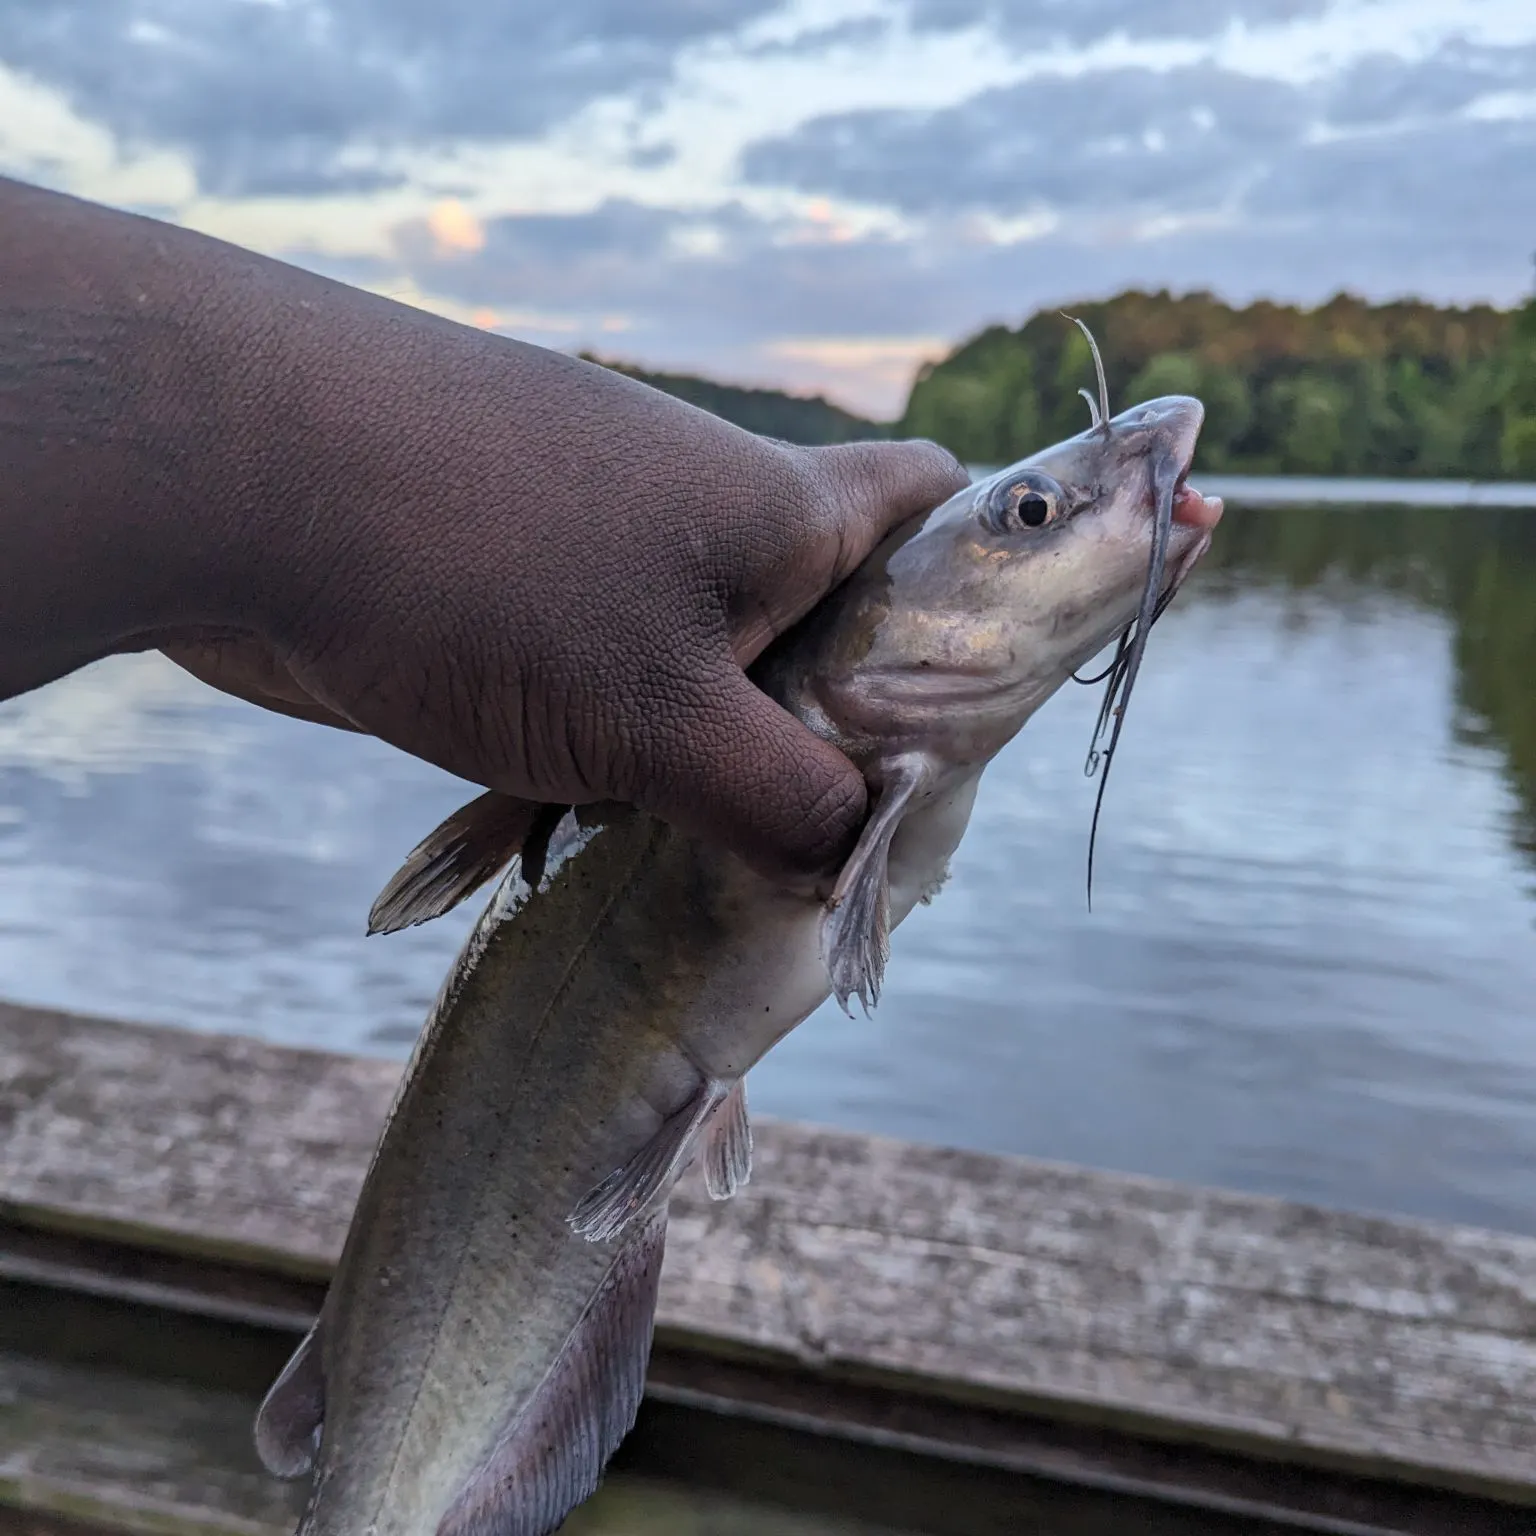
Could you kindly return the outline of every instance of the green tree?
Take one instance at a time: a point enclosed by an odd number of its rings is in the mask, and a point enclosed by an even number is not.
[[[1532,297],[1516,316],[1505,361],[1501,408],[1500,458],[1502,467],[1507,474],[1536,478],[1536,297]]]
[[[1231,467],[1236,445],[1250,427],[1253,413],[1252,397],[1245,381],[1234,369],[1204,362],[1189,352],[1165,352],[1156,354],[1132,380],[1125,393],[1125,405],[1133,404],[1167,395],[1179,394],[1197,396],[1207,409],[1200,442],[1199,461],[1201,468],[1220,469]]]
[[[1312,310],[1261,302],[1237,310],[1206,293],[1126,292],[1106,301],[1068,306],[1091,326],[1105,358],[1112,405],[1169,392],[1193,392],[1207,405],[1198,461],[1202,467],[1252,471],[1495,476],[1528,462],[1529,437],[1522,423],[1536,413],[1536,321],[1530,320],[1531,342],[1516,342],[1517,317],[1485,305],[1459,309],[1406,301],[1375,306],[1345,293]],[[927,432],[970,459],[998,463],[1082,429],[1086,413],[1077,391],[1094,383],[1088,347],[1075,328],[1054,309],[1033,314],[1016,330],[993,326],[918,377],[902,428]],[[949,386],[962,376],[971,383],[963,391]]]
[[[1199,395],[1206,408],[1206,422],[1201,437],[1199,456],[1203,468],[1224,469],[1235,467],[1238,455],[1238,445],[1250,430],[1254,414],[1253,398],[1247,382],[1235,369],[1207,363],[1202,371]]]
[[[1008,463],[1040,446],[1041,431],[1032,357],[1006,329],[994,328],[975,338],[940,367],[920,372],[898,427],[899,434],[932,437],[967,462],[997,465]]]
[[[1482,360],[1467,368],[1453,383],[1446,397],[1446,411],[1454,426],[1456,441],[1450,452],[1425,472],[1444,475],[1463,474],[1472,477],[1495,477],[1504,472],[1501,461],[1501,438],[1503,423],[1500,407],[1506,372],[1500,358]]]
[[[1325,376],[1302,374],[1276,382],[1269,391],[1270,411],[1275,424],[1275,451],[1286,470],[1304,474],[1325,474],[1341,472],[1345,442],[1344,417],[1350,402],[1343,388]]]
[[[1501,457],[1503,469],[1511,475],[1536,480],[1536,415],[1526,416],[1513,416],[1506,420],[1501,439]]]
[[[899,428],[901,436],[927,437],[944,445],[965,462],[999,464],[1007,460],[995,451],[999,428],[999,405],[989,380],[960,373],[942,373],[922,380],[915,386]]]
[[[1131,381],[1125,392],[1125,403],[1129,405],[1168,395],[1184,395],[1201,396],[1205,371],[1197,358],[1185,352],[1164,352],[1154,356]]]

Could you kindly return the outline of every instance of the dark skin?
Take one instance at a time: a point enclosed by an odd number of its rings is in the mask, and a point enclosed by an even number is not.
[[[866,814],[866,787],[853,765],[754,689],[742,669],[862,560],[890,527],[946,499],[966,478],[950,455],[925,442],[802,450],[760,438],[592,364],[470,329],[172,226],[0,180],[0,700],[35,688],[109,654],[156,647],[216,688],[290,715],[374,735],[460,776],[511,795],[568,804],[621,798],[731,847],[772,877],[796,880],[836,865]]]

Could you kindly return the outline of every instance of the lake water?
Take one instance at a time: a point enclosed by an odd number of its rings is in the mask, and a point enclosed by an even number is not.
[[[1497,507],[1536,508],[1536,483],[1505,481],[1467,481],[1313,477],[1308,476],[1212,475],[1201,473],[1197,478],[1202,491],[1251,506],[1342,505],[1428,506],[1447,508]]]
[[[872,1019],[822,1010],[753,1073],[753,1103],[778,1115],[1321,1201],[1536,1231],[1536,514],[1497,507],[1230,510],[1212,557],[1157,630],[1132,708],[1102,827],[1094,912],[1084,909],[1084,861],[1093,787],[1081,768],[1098,692],[1068,686],[990,770],[949,888],[898,933],[885,999]],[[473,913],[384,940],[362,936],[369,901],[410,846],[472,790],[387,748],[226,702],[156,658],[107,662],[0,709],[0,995],[24,1001],[353,1051],[404,1055]]]

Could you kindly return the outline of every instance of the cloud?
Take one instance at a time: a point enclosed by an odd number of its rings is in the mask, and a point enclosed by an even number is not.
[[[440,254],[452,252],[470,252],[482,250],[487,240],[482,223],[457,199],[446,199],[433,206],[424,221],[427,232],[431,235]]]
[[[892,25],[892,17],[888,15],[865,15],[843,19],[826,25],[807,27],[790,35],[748,44],[745,50],[746,56],[761,59],[810,56],[850,45],[867,46],[874,44],[888,34]]]
[[[1076,75],[1045,75],[982,93],[957,106],[932,112],[875,110],[824,116],[785,136],[750,146],[741,168],[748,182],[832,194],[926,216],[969,210],[1009,215],[1037,208],[1131,212],[1211,206],[1240,191],[1252,175],[1256,157],[1299,142],[1307,126],[1310,94],[1301,88],[1204,64],[1163,71],[1128,67]]]
[[[1311,144],[1275,163],[1254,187],[1251,199],[1256,224],[1287,223],[1311,231],[1320,257],[1327,259],[1334,242],[1347,231],[1374,244],[1378,262],[1400,282],[1420,246],[1450,259],[1500,247],[1523,258],[1536,244],[1536,118],[1457,121],[1418,124],[1391,135],[1369,134]]]
[[[1118,34],[1134,39],[1209,38],[1238,23],[1254,26],[1288,22],[1321,14],[1328,9],[1329,0],[1158,0],[1157,4],[1143,0],[910,0],[909,13],[916,27],[939,30],[984,26],[1012,44],[1036,47],[1063,41],[1083,44]]]
[[[919,305],[921,289],[938,287],[920,259],[898,242],[866,240],[802,242],[786,238],[785,226],[734,203],[683,212],[615,198],[584,214],[512,215],[483,222],[484,245],[474,253],[445,252],[423,222],[407,222],[395,234],[395,269],[406,271],[424,291],[445,293],[458,303],[504,310],[544,307],[563,315],[586,314],[594,326],[615,312],[634,315],[635,327],[659,335],[756,342],[770,336],[853,335],[887,332],[894,317]],[[351,267],[352,274],[378,281],[392,269],[390,262]]]
[[[299,259],[333,276],[429,304],[470,323],[488,323],[542,344],[620,354],[645,364],[714,372],[720,377],[833,391],[859,408],[888,413],[898,410],[915,364],[975,321],[977,293],[968,274],[956,284],[936,261],[945,253],[920,251],[894,240],[813,241],[787,238],[784,225],[732,203],[684,212],[615,199],[585,213],[510,216],[482,221],[484,244],[474,251],[446,249],[424,220],[410,220],[398,229],[390,258],[338,260],[297,253]]]
[[[1453,40],[1420,59],[1374,54],[1321,79],[1300,85],[1242,74],[1212,64],[1041,75],[931,112],[875,110],[825,116],[748,148],[741,167],[748,182],[896,209],[918,223],[930,241],[963,235],[969,216],[1048,215],[1034,232],[1048,237],[1011,246],[1021,271],[1048,252],[1068,271],[1167,273],[1174,283],[1230,286],[1241,271],[1273,271],[1278,293],[1304,298],[1347,281],[1369,293],[1421,291],[1438,296],[1513,294],[1536,230],[1529,215],[1536,198],[1536,47],[1490,48]],[[1287,252],[1278,272],[1270,253]]]
[[[615,198],[590,211],[571,214],[531,214],[474,221],[474,240],[461,239],[457,245],[443,239],[443,217],[437,210],[424,221],[407,221],[394,234],[397,259],[421,281],[446,280],[457,299],[490,306],[524,304],[535,294],[540,304],[561,308],[590,302],[595,309],[610,309],[638,287],[646,289],[669,280],[663,270],[674,253],[673,245],[692,231],[716,229],[738,216],[729,208],[695,216]]]
[[[1528,93],[1536,90],[1536,46],[1493,47],[1473,45],[1455,38],[1427,57],[1410,62],[1383,52],[1358,61],[1335,80],[1328,94],[1329,121],[1345,126],[1370,125],[1441,117],[1459,112],[1484,98],[1506,92]]]
[[[728,33],[775,8],[775,0],[554,0],[197,0],[0,0],[0,61],[64,93],[78,115],[110,128],[126,144],[179,147],[192,157],[202,191],[227,196],[369,190],[401,180],[388,162],[391,150],[470,140],[502,140],[539,133],[601,97],[628,94],[666,81],[685,46]]]
[[[556,346],[619,350],[636,362],[833,391],[863,409],[895,412],[912,362],[986,324],[1136,284],[1315,302],[1346,286],[1370,296],[1513,300],[1527,288],[1536,191],[1536,17],[1527,0],[1472,0],[1438,17],[1425,0],[718,0],[55,0],[0,0],[0,63],[25,74],[0,75],[0,161],[98,196],[161,207],[215,232],[462,319]]]
[[[445,257],[418,226],[401,230],[396,260],[422,291],[521,320],[511,328],[530,339],[613,352],[604,321],[625,316],[624,354],[652,365],[712,371],[722,376],[823,389],[874,415],[899,412],[915,360],[933,353],[936,337],[958,338],[992,321],[1017,324],[1032,311],[1131,288],[1212,289],[1237,303],[1263,297],[1317,303],[1343,288],[1379,298],[1415,293],[1449,302],[1521,292],[1528,271],[1529,209],[1536,206],[1536,135],[1530,122],[1500,122],[1388,139],[1371,137],[1304,144],[1260,175],[1249,196],[1262,215],[1212,228],[1192,226],[1112,240],[1066,221],[1048,236],[1009,243],[968,238],[960,221],[933,218],[902,238],[868,236],[822,241],[790,239],[783,224],[734,204],[685,212],[614,201],[586,214],[512,217],[488,221],[482,250]],[[386,264],[350,275],[379,285],[391,268]],[[1508,208],[1491,212],[1490,184],[1508,190]],[[534,310],[544,306],[559,318],[543,333]]]

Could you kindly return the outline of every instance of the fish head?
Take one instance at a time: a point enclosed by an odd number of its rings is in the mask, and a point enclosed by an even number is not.
[[[817,646],[817,713],[856,757],[886,756],[910,743],[961,767],[985,763],[1070,675],[1180,586],[1206,548],[1223,507],[1186,484],[1205,410],[1194,397],[1170,396],[1145,402],[974,483],[929,513],[897,530],[849,581],[828,618],[836,633]],[[1163,555],[1155,584],[1151,579],[1161,507]]]

